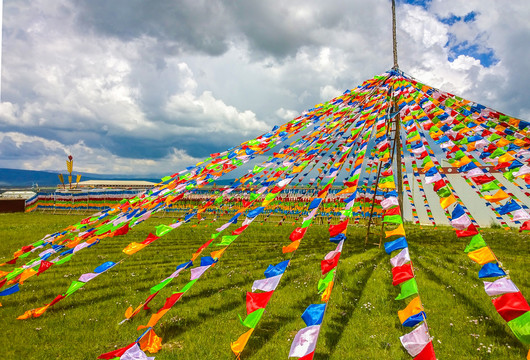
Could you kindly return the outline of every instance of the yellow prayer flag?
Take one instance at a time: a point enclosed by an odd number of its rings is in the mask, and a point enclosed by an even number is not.
[[[490,249],[487,246],[468,253],[469,258],[474,261],[481,265],[492,262],[496,261],[496,260],[493,254]]]
[[[396,188],[394,182],[392,181],[388,181],[388,182],[380,184],[377,186],[381,189],[394,189]]]
[[[407,305],[405,309],[401,310],[398,311],[398,315],[401,323],[403,324],[409,317],[419,313],[424,310],[419,296],[417,296]]]
[[[425,171],[423,172],[427,172],[430,169],[435,166],[433,162],[431,161],[430,161],[426,163],[423,169]]]
[[[501,163],[511,162],[516,159],[511,155],[508,153],[505,154],[499,157],[498,162]]]
[[[357,188],[357,186],[353,186],[342,190],[338,193],[336,194],[338,195],[350,193],[356,192],[355,191]]]
[[[385,231],[385,236],[386,238],[390,237],[394,235],[405,236],[405,231],[402,223],[396,229],[389,231]]]
[[[233,353],[239,358],[239,354],[243,351],[250,337],[254,330],[254,328],[252,328],[246,332],[239,337],[235,342],[231,342],[230,346]]]
[[[321,297],[321,301],[327,303],[331,295],[332,290],[334,283],[334,281],[331,281],[326,288]]]
[[[449,196],[444,198],[440,198],[440,204],[443,209],[447,209],[450,205],[456,202],[456,199],[453,194]]]
[[[147,246],[147,245],[139,243],[134,242],[130,244],[127,247],[122,250],[125,254],[130,255],[131,255],[137,252]]]

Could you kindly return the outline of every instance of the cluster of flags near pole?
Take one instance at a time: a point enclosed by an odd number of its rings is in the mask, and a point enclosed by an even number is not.
[[[500,223],[507,228],[506,217],[523,231],[530,231],[529,208],[484,167],[486,163],[502,171],[505,179],[530,197],[530,123],[501,114],[483,106],[419,83],[395,69],[367,81],[324,104],[319,104],[296,118],[258,137],[220,153],[211,154],[207,159],[165,178],[152,189],[117,204],[14,252],[13,258],[0,266],[17,266],[9,271],[0,271],[0,296],[12,296],[21,290],[23,283],[74,258],[79,251],[95,251],[98,244],[116,236],[124,236],[156,213],[183,203],[203,187],[256,159],[265,159],[216,193],[197,195],[197,206],[189,206],[181,217],[170,224],[155,226],[145,240],[131,243],[123,249],[124,258],[106,262],[72,282],[69,288],[44,306],[26,311],[17,318],[21,320],[42,316],[48,309],[108,271],[119,271],[118,265],[183,225],[195,219],[199,221],[212,209],[231,208],[230,219],[218,227],[186,261],[172,268],[167,277],[152,286],[145,300],[137,306],[126,309],[124,321],[131,321],[159,295],[165,293],[172,281],[189,269],[189,280],[182,288],[167,294],[163,305],[152,314],[146,325],[139,325],[140,336],[127,346],[99,355],[103,359],[151,359],[144,352],[155,353],[161,349],[162,340],[154,331],[158,323],[196,283],[218,264],[230,248],[258,217],[264,223],[274,211],[282,214],[281,225],[289,213],[295,215],[297,226],[282,249],[283,260],[267,266],[263,277],[254,281],[251,290],[240,296],[245,299],[246,315],[239,318],[245,331],[229,345],[237,358],[244,356],[244,351],[276,291],[282,291],[281,280],[317,215],[327,213],[330,238],[335,247],[314,267],[322,274],[316,286],[320,300],[308,305],[302,316],[305,325],[296,335],[286,356],[308,360],[313,358],[333,288],[337,283],[337,269],[345,242],[348,225],[358,224],[362,216],[380,217],[384,226],[385,252],[391,256],[392,284],[401,289],[395,300],[404,301],[397,317],[407,332],[399,338],[405,350],[416,360],[434,360],[436,356],[407,241],[402,210],[396,189],[395,168],[403,171],[404,191],[411,206],[413,222],[420,223],[406,168],[410,164],[430,222],[436,225],[424,187],[430,185],[439,198],[439,203],[458,237],[469,241],[464,253],[480,266],[478,274],[495,308],[521,343],[530,344],[530,306],[484,239],[476,222],[444,172],[431,145],[437,143],[449,162],[483,200]],[[303,188],[302,179],[316,173],[299,199],[288,197],[289,188]],[[344,173],[343,185],[338,195],[329,192]],[[296,210],[283,204],[284,199],[292,200]],[[403,139],[404,148],[397,148],[396,139]],[[391,123],[399,127],[392,137]]]

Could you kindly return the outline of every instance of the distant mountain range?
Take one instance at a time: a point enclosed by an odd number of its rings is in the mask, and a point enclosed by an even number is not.
[[[41,188],[46,187],[56,187],[60,182],[58,176],[59,172],[55,171],[40,171],[13,169],[0,168],[0,188],[11,188],[9,187],[25,188],[37,186]],[[94,180],[143,180],[158,183],[162,177],[158,177],[155,175],[137,176],[133,176],[114,174],[101,174],[73,172],[72,177],[74,182],[78,173],[82,175],[81,181]],[[232,183],[234,179],[224,179],[215,181],[215,185],[228,185]],[[67,180],[67,174],[63,173],[66,182]]]
[[[47,171],[41,171],[25,170],[0,168],[0,187],[30,187],[38,184],[39,187],[46,187],[55,186],[60,183],[58,176],[59,172]],[[81,181],[92,180],[98,180],[102,179],[109,180],[143,180],[157,183],[161,180],[153,175],[142,177],[137,176],[115,175],[107,175],[88,173],[83,173],[73,172],[73,180],[74,182],[78,173],[82,175]],[[63,173],[65,177],[65,181],[67,181],[67,174]]]

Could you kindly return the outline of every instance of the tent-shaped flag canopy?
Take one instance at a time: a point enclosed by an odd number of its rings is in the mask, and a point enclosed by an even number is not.
[[[275,301],[275,291],[281,291],[281,281],[315,217],[327,217],[331,243],[328,254],[320,260],[321,278],[314,286],[320,297],[320,302],[308,305],[301,316],[306,325],[294,337],[289,356],[308,360],[313,357],[338,268],[343,247],[347,245],[347,228],[362,217],[379,217],[382,222],[385,240],[384,249],[390,257],[392,279],[400,309],[396,315],[402,325],[411,328],[399,340],[413,359],[435,359],[434,348],[413,266],[414,255],[408,246],[400,197],[405,194],[411,207],[413,220],[420,223],[407,172],[412,172],[430,222],[436,223],[424,187],[431,188],[438,197],[440,206],[457,235],[469,241],[465,252],[476,265],[478,275],[492,304],[516,337],[525,344],[530,344],[530,306],[516,285],[517,273],[512,279],[484,238],[477,224],[439,162],[444,155],[455,174],[459,174],[486,203],[486,207],[504,227],[511,221],[523,231],[530,230],[530,214],[524,202],[513,194],[488,169],[500,170],[505,179],[527,196],[530,185],[530,123],[508,116],[476,103],[422,84],[398,70],[392,70],[373,78],[329,101],[315,106],[294,119],[259,136],[220,153],[213,154],[195,165],[166,177],[153,188],[116,206],[108,208],[16,251],[0,273],[0,296],[13,296],[24,288],[24,282],[41,278],[48,269],[74,260],[78,251],[96,251],[99,244],[114,236],[123,236],[160,211],[183,204],[186,213],[170,224],[154,226],[150,235],[141,242],[132,242],[123,249],[124,257],[105,262],[89,273],[82,274],[63,292],[40,307],[27,310],[19,319],[40,317],[59,301],[74,301],[71,297],[76,291],[110,271],[119,271],[119,265],[147,246],[156,246],[156,241],[183,225],[214,211],[223,211],[230,216],[189,258],[152,287],[143,302],[126,310],[124,321],[131,321],[178,276],[189,276],[189,281],[182,289],[167,295],[164,305],[152,314],[147,324],[138,326],[140,336],[128,345],[98,356],[103,359],[132,359],[147,358],[143,351],[158,352],[162,340],[153,332],[160,321],[195,284],[229,253],[231,245],[258,219],[265,221],[273,214],[280,214],[280,224],[289,215],[296,216],[297,226],[282,247],[283,261],[268,265],[246,294],[246,315],[240,316],[242,335],[230,344],[231,350],[240,357],[253,333],[259,330],[259,323],[269,302]],[[215,192],[200,192],[202,188],[237,172],[245,174]],[[238,228],[225,231],[242,220]]]

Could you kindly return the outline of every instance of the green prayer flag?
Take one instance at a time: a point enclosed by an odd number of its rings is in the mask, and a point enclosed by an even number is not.
[[[495,181],[491,181],[491,182],[483,184],[481,188],[481,191],[491,191],[500,189],[500,188],[496,183]]]
[[[8,274],[7,273],[6,278],[8,281],[16,277],[22,273],[25,269],[21,267],[20,267],[13,270]]]
[[[333,279],[336,272],[336,268],[335,270],[328,272],[328,273],[324,278],[319,280],[317,285],[318,293],[320,293],[324,291],[327,287],[328,285]]]
[[[443,198],[447,197],[451,195],[451,190],[446,186],[444,186],[437,191],[437,195],[441,198]]]
[[[19,258],[20,258],[22,259],[27,257],[32,253],[28,251],[28,252],[25,253],[19,256]]]
[[[410,296],[414,295],[418,293],[418,287],[415,278],[413,278],[401,283],[401,290],[400,294],[396,297],[396,300],[400,300],[405,299]]]
[[[222,232],[217,232],[219,233],[211,234],[211,239],[216,239],[221,233]]]
[[[260,308],[247,315],[247,316],[244,321],[239,314],[238,314],[241,324],[247,327],[251,328],[255,328],[257,324],[260,320],[265,310],[264,308]]]
[[[402,217],[399,215],[392,215],[388,216],[385,216],[383,220],[383,222],[388,223],[398,224],[402,224],[403,222]]]
[[[239,235],[226,235],[228,236],[223,236],[222,239],[221,243],[216,244],[216,246],[226,246],[231,244],[238,236]]]
[[[268,193],[265,198],[265,200],[270,201],[274,199],[277,195],[277,194],[272,193]]]
[[[259,199],[260,194],[255,193],[251,193],[250,196],[250,201],[253,201],[257,199],[258,197]]]
[[[464,152],[462,150],[458,150],[455,154],[454,158],[457,160],[459,160],[464,157],[466,156]]]
[[[379,181],[380,184],[383,184],[389,182],[394,182],[395,180],[394,181],[394,177],[393,175],[389,175],[389,176],[381,178]]]
[[[167,225],[161,224],[155,227],[156,231],[156,236],[160,237],[163,236],[169,232],[173,230],[173,228]]]
[[[514,181],[515,178],[514,177],[513,172],[517,170],[515,169],[513,169],[509,171],[503,173],[503,176],[510,181]]]
[[[54,263],[57,265],[63,264],[71,260],[71,259],[73,255],[74,254],[70,254],[65,257],[61,259]]]
[[[190,289],[197,280],[198,279],[195,279],[190,281],[179,291],[177,292],[181,293],[184,293]]]
[[[490,159],[491,157],[492,159],[503,155],[506,153],[502,148],[498,148],[490,155]]]
[[[164,182],[171,180],[171,176],[166,176],[162,178],[161,181]]]
[[[530,311],[529,311],[512,320],[507,323],[516,337],[523,343],[530,344]]]
[[[477,250],[486,246],[488,246],[487,245],[483,238],[481,234],[476,234],[478,235],[473,236],[470,242],[466,247],[464,251],[466,253]]]
[[[150,293],[153,294],[159,291],[163,288],[173,280],[173,278],[168,278],[158,284],[154,286],[150,289]]]
[[[75,280],[74,280],[68,289],[65,294],[65,296],[69,296],[70,295],[85,285],[87,283]]]
[[[313,218],[303,221],[302,225],[301,226],[302,228],[306,228],[310,226],[312,222]]]

